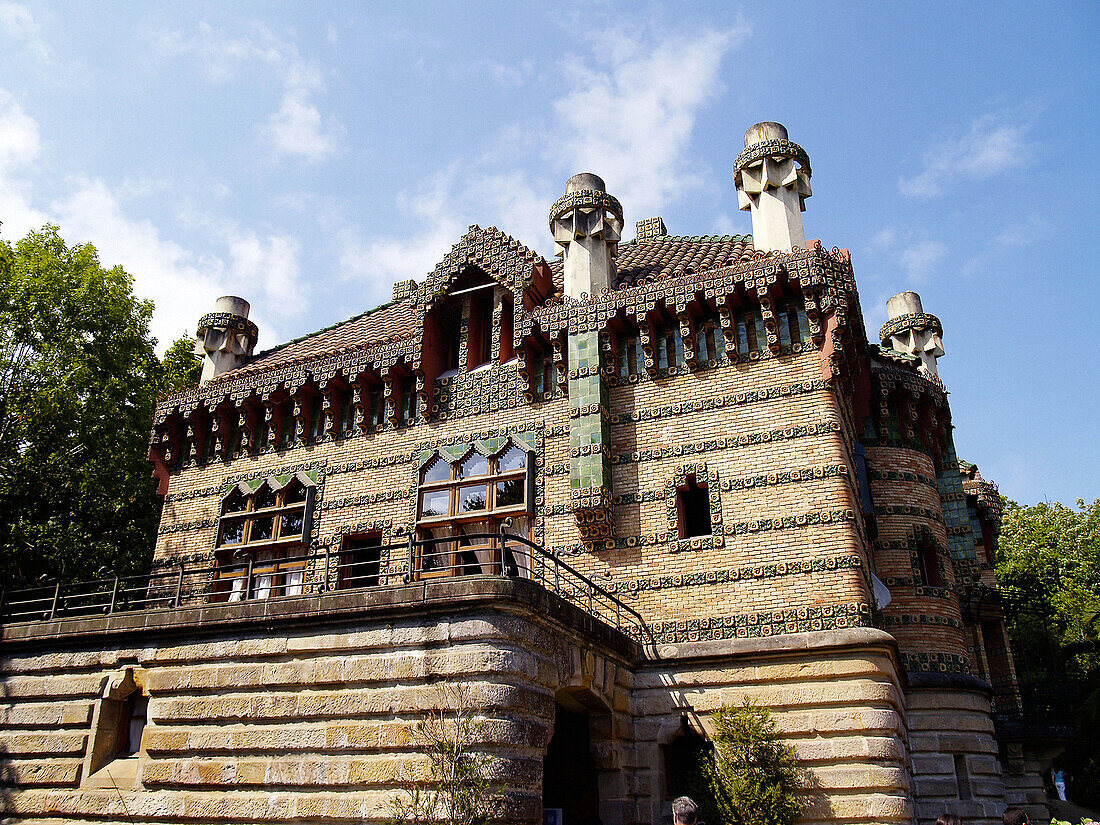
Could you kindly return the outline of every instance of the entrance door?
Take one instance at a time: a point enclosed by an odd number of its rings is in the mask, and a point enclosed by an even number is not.
[[[593,825],[599,821],[598,769],[591,751],[588,715],[576,713],[556,705],[554,731],[544,761],[543,784],[543,807],[547,809],[562,809],[562,825]]]

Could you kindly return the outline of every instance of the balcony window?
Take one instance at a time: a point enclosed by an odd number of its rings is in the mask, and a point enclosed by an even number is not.
[[[276,596],[302,594],[304,579],[304,562],[301,558],[308,543],[309,523],[314,488],[311,480],[303,481],[298,474],[291,477],[287,483],[280,485],[277,479],[264,480],[254,491],[246,492],[239,484],[225,497],[218,527],[216,555],[219,569],[214,593],[222,600],[239,601],[248,598],[264,599]]]
[[[507,519],[511,520],[507,532],[525,537],[529,536],[532,505],[530,491],[530,465],[528,453],[510,441],[500,453],[486,456],[472,449],[455,462],[438,454],[422,467],[418,492],[417,536],[420,541],[431,542],[419,548],[416,571],[419,578],[477,573],[499,572],[500,555],[495,555],[495,539]],[[519,567],[510,551],[505,553],[505,564]]]

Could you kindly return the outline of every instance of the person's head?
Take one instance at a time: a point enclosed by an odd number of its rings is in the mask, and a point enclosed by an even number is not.
[[[689,797],[683,796],[673,801],[672,806],[673,818],[675,825],[696,825],[698,818],[698,806]]]
[[[949,813],[944,813],[936,820],[936,825],[963,825],[962,819],[957,815]]]
[[[1029,825],[1029,819],[1026,813],[1021,808],[1014,806],[1010,806],[1004,812],[1002,816],[1003,825]]]

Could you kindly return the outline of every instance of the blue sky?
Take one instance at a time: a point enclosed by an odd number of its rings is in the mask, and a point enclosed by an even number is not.
[[[154,331],[165,345],[192,326],[218,295],[234,292],[251,300],[263,347],[323,327],[388,299],[392,281],[423,277],[470,223],[498,226],[548,256],[552,253],[545,213],[574,171],[595,171],[623,202],[628,224],[659,213],[675,235],[750,231],[749,216],[737,209],[731,169],[749,124],[780,120],[812,158],[814,192],[804,217],[808,237],[851,249],[865,317],[873,336],[885,318],[885,298],[913,288],[943,321],[946,355],[939,364],[951,395],[958,451],[1020,502],[1100,497],[1095,315],[1100,89],[1100,6],[1094,3],[1034,4],[766,3],[400,3],[26,3],[0,2],[0,234],[11,241],[44,221],[57,222],[68,240],[96,243],[106,264],[123,264],[140,294],[157,302]]]

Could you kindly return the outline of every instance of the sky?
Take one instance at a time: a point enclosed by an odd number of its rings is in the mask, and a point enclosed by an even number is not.
[[[226,293],[248,298],[264,349],[389,301],[392,282],[425,276],[471,224],[499,227],[548,257],[553,254],[546,213],[572,173],[595,171],[624,205],[627,223],[660,214],[672,234],[750,233],[750,215],[738,210],[731,172],[747,127],[761,120],[780,121],[811,157],[814,191],[804,215],[807,237],[850,250],[868,331],[875,339],[889,295],[913,288],[945,327],[940,373],[950,392],[957,451],[1020,503],[1100,498],[1100,375],[1096,355],[1098,198],[1100,178],[1100,4],[613,2],[554,3],[24,2],[0,2],[0,237],[13,242],[32,228],[55,222],[69,243],[92,242],[106,266],[123,265],[140,296],[156,302],[152,328],[163,350]]]

